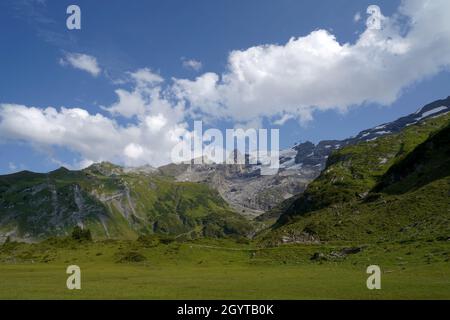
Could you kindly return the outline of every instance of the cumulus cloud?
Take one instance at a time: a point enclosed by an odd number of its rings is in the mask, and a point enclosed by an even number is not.
[[[200,61],[193,59],[187,59],[183,58],[182,60],[182,64],[184,68],[189,69],[191,69],[195,71],[200,71],[202,68],[202,64]]]
[[[143,155],[144,151],[143,147],[139,145],[134,143],[130,143],[125,147],[124,152],[125,156],[126,156],[131,159],[138,159]]]
[[[174,90],[180,99],[184,99],[195,109],[206,114],[243,121],[264,117],[280,121],[291,115],[304,122],[312,119],[314,112],[332,109],[344,112],[350,107],[370,102],[385,105],[393,103],[406,88],[413,83],[435,74],[450,65],[450,21],[446,15],[450,10],[450,2],[445,0],[404,0],[396,14],[391,17],[380,15],[381,29],[368,28],[355,43],[340,43],[334,35],[325,30],[316,30],[305,36],[291,39],[284,45],[262,45],[231,52],[228,58],[227,71],[222,74],[206,73],[193,80],[183,79],[175,79]]]
[[[133,123],[119,124],[114,117],[108,117],[99,113],[93,114],[81,108],[63,108],[58,109],[50,107],[44,109],[13,104],[0,104],[0,137],[4,140],[17,140],[27,142],[40,149],[48,147],[64,147],[80,155],[81,159],[74,164],[63,164],[68,168],[88,166],[94,162],[107,161],[124,164],[128,166],[135,166],[150,164],[157,166],[170,163],[172,148],[181,141],[180,136],[185,136],[189,134],[184,118],[183,106],[169,101],[162,96],[161,88],[154,86],[155,81],[145,77],[146,88],[139,80],[132,92],[127,92],[126,97],[133,96],[139,97],[132,106],[136,121]],[[119,103],[124,103],[123,96],[118,95],[119,101],[106,109],[113,115],[117,113],[128,114],[124,104],[117,110]],[[151,95],[144,95],[149,91]]]
[[[77,53],[66,53],[64,57],[60,59],[60,64],[66,66],[64,65],[69,65],[74,68],[85,71],[89,73],[96,78],[100,74],[101,70],[99,66],[95,57],[89,55]]]
[[[143,68],[129,74],[133,80],[135,80],[138,86],[140,87],[144,87],[148,85],[159,84],[163,82],[164,80],[161,76],[153,72],[152,71],[151,69],[147,68]]]
[[[171,107],[167,105],[168,102],[161,98],[162,93],[162,89],[161,85],[164,81],[162,77],[147,68],[144,68],[128,74],[128,81],[132,81],[134,84],[133,90],[117,89],[115,92],[118,98],[118,100],[111,106],[104,109],[113,114],[117,115],[121,115],[127,118],[131,118],[135,116],[141,116],[151,109],[157,109],[160,107],[154,104],[163,104],[164,109]]]

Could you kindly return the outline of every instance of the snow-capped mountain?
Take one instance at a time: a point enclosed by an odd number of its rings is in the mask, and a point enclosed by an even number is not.
[[[295,169],[301,166],[316,167],[323,169],[327,159],[332,151],[348,145],[354,144],[365,141],[372,141],[382,136],[399,132],[406,127],[429,118],[440,116],[446,113],[450,112],[450,96],[445,99],[433,102],[421,108],[416,112],[391,122],[382,124],[370,129],[363,130],[354,137],[343,140],[332,140],[322,141],[315,145],[311,142],[306,142],[296,145],[291,149],[280,153],[287,155],[283,159],[285,169],[291,168]],[[295,156],[293,151],[295,149]]]
[[[361,142],[374,140],[382,136],[399,132],[405,127],[419,122],[429,118],[439,116],[450,111],[450,98],[439,100],[425,106],[414,113],[391,122],[387,123],[362,131],[354,137],[343,140],[328,140],[322,141],[317,144],[308,141],[295,145],[291,148],[280,151],[280,169],[276,175],[260,176],[260,165],[239,165],[208,164],[196,165],[170,165],[158,169],[163,172],[174,177],[179,181],[189,181],[206,183],[218,190],[224,199],[237,211],[246,216],[254,217],[272,208],[287,198],[304,191],[309,182],[315,179],[325,167],[327,159],[332,152],[345,146]]]

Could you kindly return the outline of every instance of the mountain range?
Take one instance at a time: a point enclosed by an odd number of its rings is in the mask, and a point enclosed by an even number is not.
[[[355,145],[362,142],[374,141],[381,137],[397,133],[407,127],[418,123],[427,119],[443,115],[450,111],[450,97],[442,100],[438,100],[421,108],[414,113],[390,122],[362,131],[354,137],[342,140],[325,140],[315,144],[309,141],[296,144],[291,148],[280,151],[280,170],[276,175],[268,176],[260,176],[258,165],[251,165],[229,166],[220,164],[216,165],[207,164],[203,165],[171,165],[160,168],[163,172],[179,181],[188,181],[205,183],[216,189],[235,211],[250,217],[255,217],[274,208],[283,201],[303,192],[308,184],[316,178],[322,172],[331,153],[350,145]]]
[[[108,163],[99,163],[80,171],[70,171],[64,168],[45,174],[35,173],[25,171],[0,177],[0,236],[28,240],[43,239],[53,236],[69,235],[75,225],[90,229],[95,238],[136,238],[139,234],[159,233],[173,235],[179,237],[220,237],[231,234],[248,234],[250,230],[249,222],[240,215],[231,210],[227,204],[216,191],[203,184],[184,182],[176,182],[167,177],[140,169],[130,170]]]
[[[0,177],[0,240],[10,238],[31,241],[69,234],[75,225],[90,229],[95,238],[135,238],[139,235],[157,233],[183,238],[236,236],[253,236],[259,231],[258,238],[271,243],[316,241],[357,237],[388,237],[400,220],[406,235],[421,234],[441,236],[447,231],[449,214],[448,161],[448,128],[450,101],[450,97],[424,106],[412,114],[361,132],[357,136],[342,140],[328,140],[317,143],[303,142],[280,152],[280,171],[274,176],[261,176],[258,165],[236,165],[204,164],[200,165],[172,164],[157,168],[146,166],[138,168],[125,168],[109,163],[98,163],[78,172],[62,168],[46,174],[24,171]],[[395,218],[388,212],[387,207],[399,211],[399,217]],[[417,215],[408,215],[403,208],[414,211]],[[420,219],[426,219],[428,224],[424,227]],[[379,212],[377,219],[372,212]],[[420,228],[426,228],[426,232],[420,232]],[[424,201],[421,195],[428,195]],[[413,210],[411,205],[421,209]],[[432,226],[437,232],[430,232]],[[386,226],[390,220],[394,224]]]

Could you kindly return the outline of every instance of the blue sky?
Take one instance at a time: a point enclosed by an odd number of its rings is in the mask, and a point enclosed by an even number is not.
[[[243,52],[253,47],[259,48],[261,55],[271,56],[261,45],[279,45],[282,51],[290,38],[306,37],[316,30],[326,30],[340,44],[355,44],[366,30],[367,6],[377,4],[385,17],[391,17],[398,12],[401,1],[384,1],[342,0],[338,1],[262,0],[228,1],[223,0],[169,1],[117,0],[77,1],[51,0],[8,0],[0,2],[0,71],[0,108],[6,110],[5,104],[21,105],[27,113],[33,107],[43,110],[51,106],[59,112],[61,107],[83,109],[90,115],[100,114],[125,128],[142,120],[142,115],[128,117],[120,110],[114,113],[110,109],[118,100],[117,89],[136,92],[139,85],[129,79],[136,70],[147,70],[165,80],[161,90],[168,90],[173,84],[173,79],[183,79],[194,85],[196,78],[208,73],[218,74],[220,80],[224,74],[230,74],[229,55],[234,49]],[[239,113],[239,98],[229,91],[218,98],[220,104],[238,104],[220,117],[215,118],[214,106],[199,105],[197,109],[174,116],[164,110],[152,116],[164,115],[173,128],[181,123],[191,125],[192,115],[212,121],[210,125],[223,129],[238,124],[251,124],[253,115],[263,127],[280,127],[281,148],[292,146],[296,142],[309,140],[316,142],[326,139],[341,139],[355,134],[362,130],[415,111],[419,107],[427,103],[450,95],[448,61],[441,61],[430,67],[424,65],[419,74],[407,75],[408,81],[399,81],[395,96],[369,93],[367,99],[351,92],[337,107],[317,95],[330,95],[330,90],[312,94],[302,94],[297,103],[306,106],[299,117],[293,107],[283,109],[283,103],[297,102],[294,92],[275,91],[275,95],[280,94],[280,111],[291,119],[281,125],[275,125],[278,114],[276,101],[266,105],[263,113],[253,112]],[[21,170],[48,171],[63,165],[76,167],[88,161],[108,160],[128,164],[142,164],[144,158],[132,157],[129,162],[119,154],[104,152],[105,156],[86,150],[86,141],[96,141],[97,137],[81,137],[83,143],[71,140],[67,145],[62,141],[45,138],[34,139],[40,132],[28,130],[27,120],[22,122],[23,128],[2,128],[1,123],[7,119],[3,112],[0,118],[0,174]],[[82,54],[95,58],[100,71],[96,76],[73,66],[69,61],[72,54]],[[66,7],[71,4],[78,4],[82,12],[82,30],[67,30],[66,25]],[[205,99],[195,100],[185,86],[181,86],[187,105],[202,104]],[[423,61],[423,50],[416,49],[407,59]],[[396,75],[382,74],[380,80],[401,77],[404,69],[400,66]],[[147,136],[153,140],[148,148],[163,143],[159,135]],[[201,68],[187,67],[187,61],[201,62]],[[345,84],[350,87],[363,81],[355,78]],[[418,15],[417,8],[412,4],[406,11]],[[387,64],[397,71],[397,62],[389,60]],[[149,162],[154,162],[155,152],[149,151]],[[317,102],[320,107],[308,107],[310,101]],[[446,53],[447,47],[438,47],[436,51]],[[313,81],[326,81],[327,76],[325,72],[322,77]],[[253,108],[253,105],[243,103],[241,108]],[[127,146],[135,143],[130,140],[122,143]],[[13,116],[16,111],[13,107],[8,114]],[[361,19],[354,19],[359,12]],[[298,73],[304,69],[292,69]],[[147,151],[138,151],[144,156]],[[392,59],[381,55],[381,59]],[[428,47],[434,49],[434,42]]]

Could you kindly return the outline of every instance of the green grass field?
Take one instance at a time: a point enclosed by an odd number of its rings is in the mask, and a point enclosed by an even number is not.
[[[271,248],[259,248],[253,244],[242,244],[226,240],[200,240],[191,242],[165,244],[149,247],[137,242],[125,241],[117,242],[113,241],[78,244],[72,242],[54,243],[46,242],[39,244],[10,244],[0,247],[0,299],[7,299],[450,299],[450,243],[444,241],[429,243],[382,243],[375,246],[364,246],[360,253],[349,255],[344,258],[319,262],[310,260],[315,252],[328,253],[356,244],[290,245]],[[366,286],[366,267],[377,263],[382,269],[382,290],[368,290]],[[73,264],[80,266],[82,274],[82,289],[70,291],[66,287],[66,267]]]

